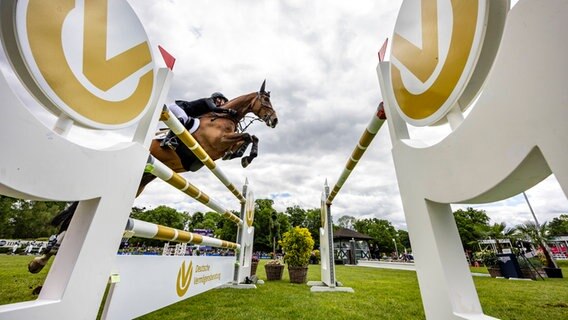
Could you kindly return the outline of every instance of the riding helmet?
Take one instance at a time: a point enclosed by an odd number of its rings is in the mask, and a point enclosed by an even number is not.
[[[211,96],[211,98],[216,99],[216,98],[220,98],[224,100],[226,102],[229,100],[220,92],[214,92]]]

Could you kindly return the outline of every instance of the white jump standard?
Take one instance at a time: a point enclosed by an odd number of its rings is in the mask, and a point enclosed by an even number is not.
[[[392,154],[414,258],[426,318],[436,320],[495,319],[484,313],[470,272],[450,204],[481,204],[503,200],[520,194],[554,173],[564,194],[568,196],[568,153],[566,147],[568,128],[565,122],[568,117],[566,79],[568,44],[558,30],[568,30],[568,2],[561,0],[519,0],[512,8],[509,0],[494,0],[448,1],[403,1],[395,27],[390,60],[378,63],[377,74],[384,101],[392,147]],[[448,122],[451,132],[437,143],[428,143],[422,131],[410,131],[409,126],[436,126]],[[434,9],[439,16],[423,14]],[[435,59],[424,58],[432,54]]]

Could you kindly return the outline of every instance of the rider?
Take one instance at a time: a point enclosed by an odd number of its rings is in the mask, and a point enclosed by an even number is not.
[[[176,100],[175,103],[168,106],[171,112],[187,127],[191,127],[190,118],[197,118],[202,115],[210,112],[223,113],[229,114],[231,117],[236,115],[236,110],[220,108],[229,100],[221,93],[219,92],[214,92],[209,98],[203,98],[192,101]],[[175,135],[171,130],[161,144],[162,147],[168,147],[175,150],[179,144]]]

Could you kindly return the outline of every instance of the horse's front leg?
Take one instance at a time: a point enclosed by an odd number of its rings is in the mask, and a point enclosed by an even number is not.
[[[230,160],[236,158],[242,157],[249,144],[253,142],[251,135],[247,133],[233,133],[227,135],[223,137],[221,141],[232,145],[222,158],[224,160]]]
[[[250,141],[242,141],[235,144],[227,151],[226,152],[222,158],[222,160],[233,160],[231,159],[242,157],[246,149],[250,143]]]
[[[64,230],[59,233],[59,234],[51,236],[46,247],[41,256],[35,258],[29,262],[28,267],[28,271],[35,274],[40,272],[48,262],[52,256],[56,254],[63,239],[65,235],[66,231]]]
[[[241,160],[241,164],[243,168],[245,168],[251,163],[253,159],[257,157],[258,153],[258,145],[259,139],[255,136],[253,135],[251,136],[252,144],[251,150],[248,156],[242,158]]]

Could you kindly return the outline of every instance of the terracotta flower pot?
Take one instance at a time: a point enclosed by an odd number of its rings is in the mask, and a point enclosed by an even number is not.
[[[307,277],[308,267],[302,267],[288,266],[289,277],[291,283],[306,283],[307,281]]]

